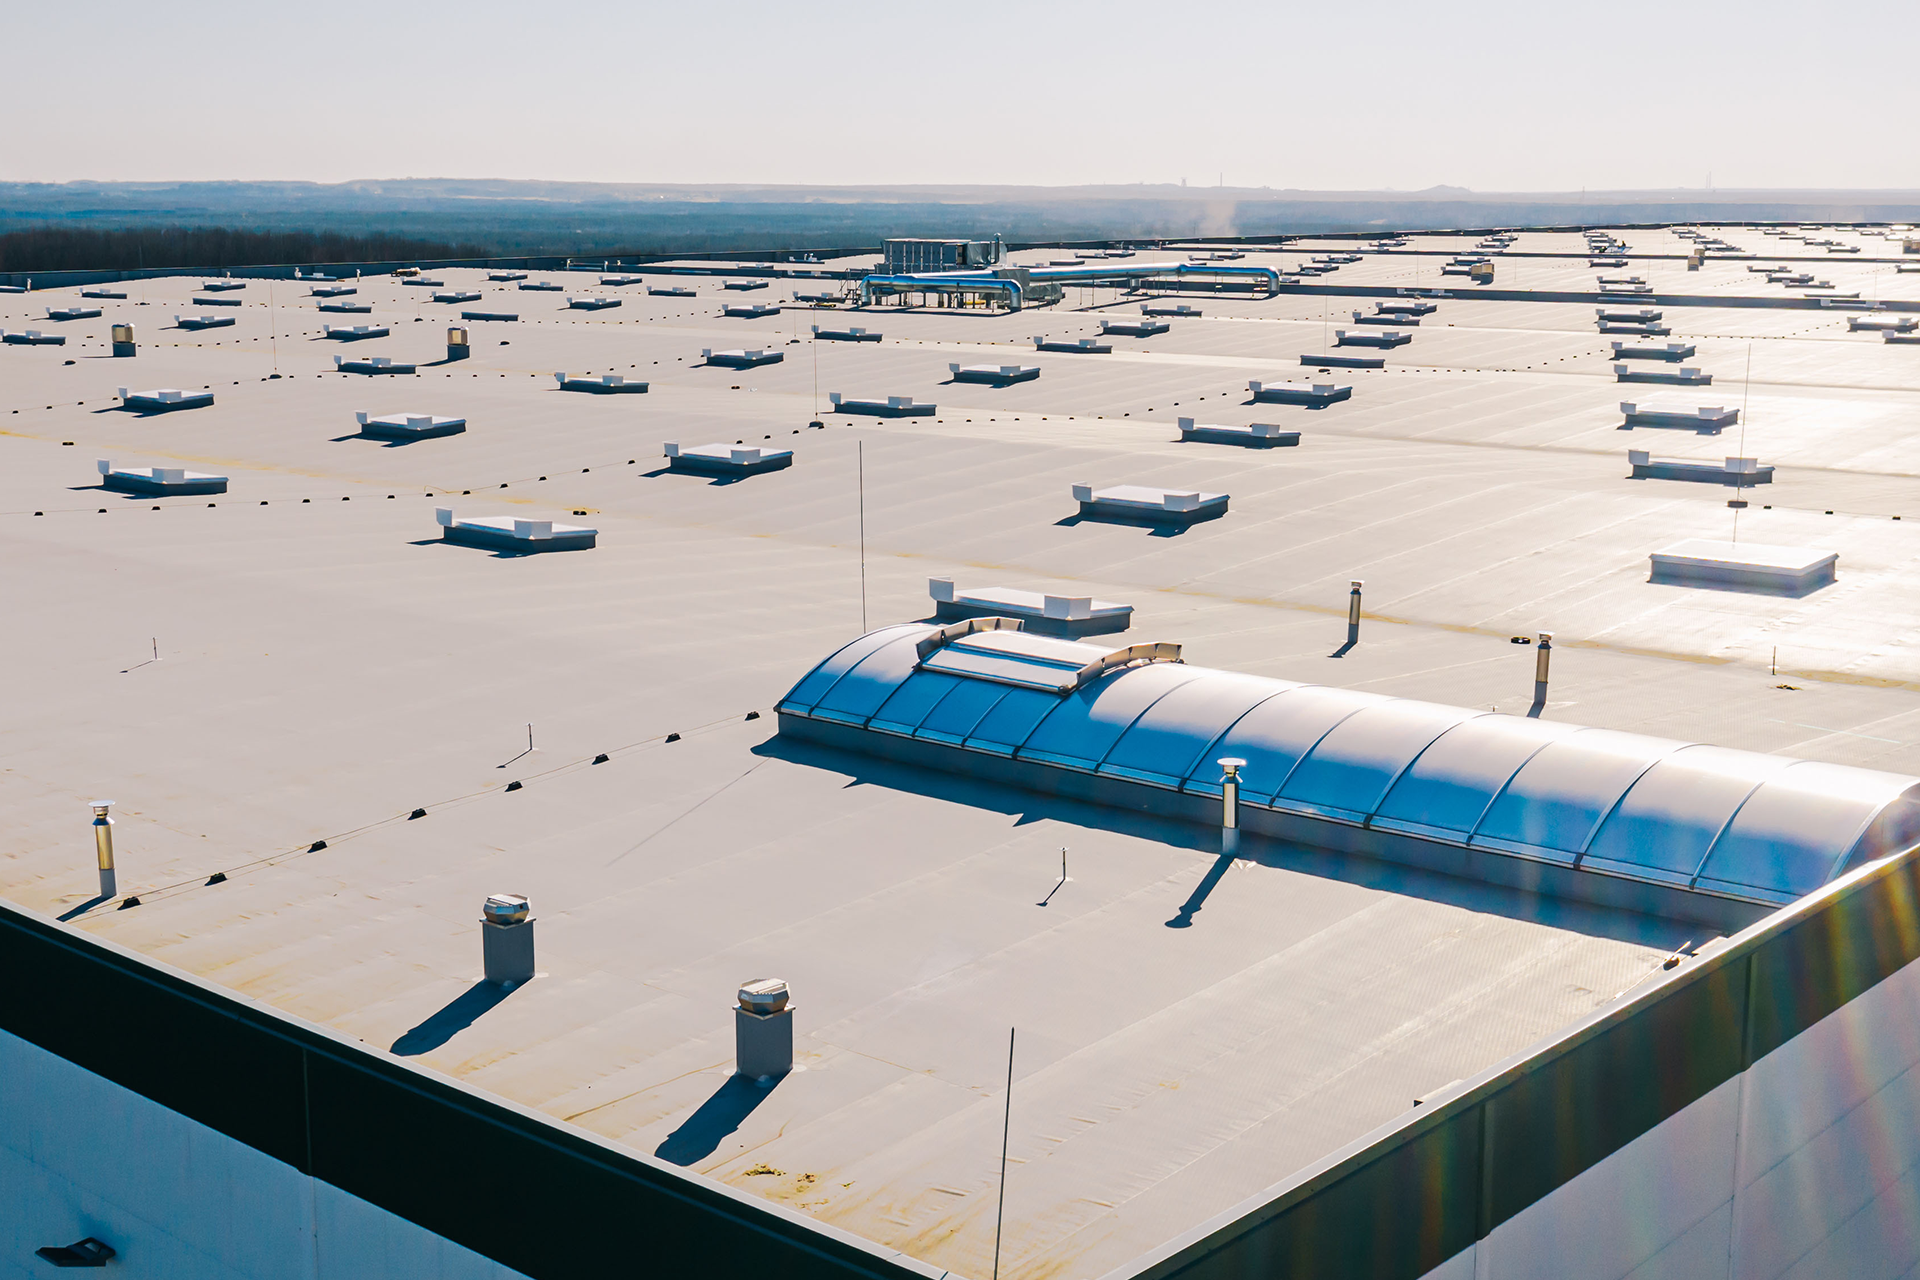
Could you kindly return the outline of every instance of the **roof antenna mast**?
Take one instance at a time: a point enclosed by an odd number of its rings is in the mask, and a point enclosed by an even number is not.
[[[1003,1125],[1003,1144],[996,1226],[993,1272],[993,1280],[998,1280],[1004,1212],[1005,1182],[1010,1126],[1011,1091],[1013,1082],[1014,1050],[1017,1028],[1010,1028],[1009,1041],[1009,1061]]]
[[[864,441],[856,441],[860,573],[862,628],[862,634],[866,634],[868,627],[864,526]]]

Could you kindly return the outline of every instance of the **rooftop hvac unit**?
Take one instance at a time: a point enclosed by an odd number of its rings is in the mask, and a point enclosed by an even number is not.
[[[1182,526],[1222,517],[1228,512],[1230,498],[1229,494],[1167,489],[1157,487],[1121,485],[1099,489],[1083,484],[1074,484],[1072,494],[1084,519],[1158,526]]]

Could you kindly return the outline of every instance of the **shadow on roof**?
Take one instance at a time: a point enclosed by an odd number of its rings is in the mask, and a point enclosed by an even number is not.
[[[1237,859],[1237,855],[1222,853],[1192,893],[1178,910],[1176,916],[1164,923],[1168,928],[1188,928],[1192,926],[1195,913],[1202,909],[1206,900]]]
[[[389,1050],[397,1056],[414,1056],[438,1048],[507,998],[517,987],[509,988],[482,979],[444,1007],[399,1037]]]
[[[743,1075],[736,1074],[731,1076],[694,1112],[656,1148],[653,1154],[658,1158],[679,1166],[687,1166],[710,1155],[772,1092],[779,1082],[775,1081],[765,1086]]]
[[[1702,926],[1574,900],[1562,899],[1376,859],[1283,842],[1243,829],[1239,860],[1340,881],[1380,891],[1619,941],[1672,950],[1686,940],[1699,940]],[[1016,816],[1018,825],[1051,821],[1148,840],[1209,857],[1219,856],[1217,830],[1136,810],[1125,810],[894,762],[778,735],[751,749],[757,755],[848,776],[847,787],[874,786]],[[1204,929],[1198,910],[1207,895],[1197,891],[1175,919]]]

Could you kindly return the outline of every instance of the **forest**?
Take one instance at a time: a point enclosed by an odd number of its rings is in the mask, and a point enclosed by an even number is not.
[[[139,226],[120,228],[85,228],[45,225],[0,233],[0,272],[45,272],[65,270],[138,270],[150,268],[216,269],[265,264],[307,264],[337,262],[375,262],[483,257],[490,251],[480,245],[451,243],[372,232],[361,235],[293,230],[256,231],[213,226]]]

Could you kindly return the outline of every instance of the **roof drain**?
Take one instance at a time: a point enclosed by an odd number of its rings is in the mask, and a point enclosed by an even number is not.
[[[735,1012],[737,1074],[768,1088],[790,1072],[793,1066],[792,1008],[788,985],[781,979],[763,978],[750,980],[739,987]]]
[[[528,899],[522,895],[498,894],[487,897],[483,907],[482,928],[484,976],[486,981],[509,991],[536,976],[533,922]]]

